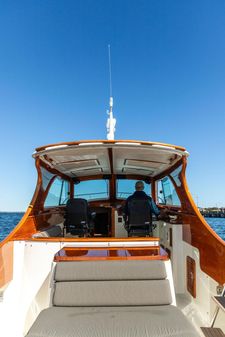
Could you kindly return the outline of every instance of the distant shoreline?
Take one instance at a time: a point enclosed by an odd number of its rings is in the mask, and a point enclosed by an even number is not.
[[[25,211],[0,211],[0,213],[25,213]]]

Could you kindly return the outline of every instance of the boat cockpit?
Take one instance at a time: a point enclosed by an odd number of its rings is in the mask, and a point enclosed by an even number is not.
[[[123,207],[126,199],[135,191],[135,182],[139,180],[143,181],[145,193],[153,198],[160,209],[169,209],[178,213],[181,208],[181,201],[179,197],[179,188],[181,184],[179,176],[184,169],[187,153],[184,148],[170,145],[135,141],[84,141],[80,142],[45,146],[37,149],[33,155],[35,159],[38,172],[38,183],[35,198],[32,202],[32,213],[35,217],[36,232],[30,234],[34,237],[56,233],[60,236],[65,235],[63,228],[63,221],[68,200],[74,198],[81,198],[87,200],[90,211],[94,214],[93,237],[127,237],[127,232],[124,227]],[[53,225],[61,226],[61,231],[52,231]]]
[[[109,140],[96,140],[54,144],[37,148],[33,155],[37,171],[37,185],[31,202],[21,221],[0,245],[0,289],[3,299],[0,303],[0,312],[3,324],[12,314],[17,318],[11,327],[3,327],[7,332],[6,336],[75,336],[74,331],[81,336],[108,336],[108,332],[120,336],[183,336],[187,337],[202,336],[201,331],[205,331],[205,337],[210,332],[215,336],[221,336],[222,331],[213,329],[215,322],[219,328],[225,329],[224,322],[225,306],[221,305],[225,292],[225,271],[224,267],[225,255],[225,243],[210,227],[197,208],[188,189],[185,175],[188,153],[184,148],[173,145],[141,141]],[[141,182],[143,190],[161,213],[156,217],[144,222],[146,226],[142,232],[131,231],[124,212],[127,198],[133,194],[137,180]],[[80,216],[81,211],[86,214],[86,220],[81,218],[82,232],[76,222]],[[147,209],[143,207],[139,213],[143,216]],[[223,310],[222,314],[215,310],[215,305]],[[13,308],[9,304],[15,298]],[[188,320],[194,324],[195,330]]]

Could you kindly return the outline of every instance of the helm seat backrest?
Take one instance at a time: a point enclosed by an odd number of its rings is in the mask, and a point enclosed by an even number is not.
[[[152,223],[152,215],[150,201],[149,199],[138,199],[134,198],[128,202],[128,217],[129,225],[133,225],[137,226],[148,225]]]
[[[67,232],[69,232],[73,234],[80,234],[84,233],[89,221],[89,211],[88,204],[86,199],[77,198],[68,200],[66,207],[66,217],[65,224]]]

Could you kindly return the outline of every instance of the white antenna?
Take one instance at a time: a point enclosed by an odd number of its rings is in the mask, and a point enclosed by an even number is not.
[[[113,104],[112,89],[112,85],[111,66],[111,54],[110,45],[108,45],[108,49],[109,67],[109,77],[110,91],[109,108],[110,108],[108,112],[107,110],[107,113],[109,116],[107,120],[106,126],[107,130],[107,139],[110,140],[114,140],[114,136],[115,130],[116,120],[113,116]]]

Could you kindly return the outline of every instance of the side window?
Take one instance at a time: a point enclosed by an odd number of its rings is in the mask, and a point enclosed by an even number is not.
[[[66,181],[57,177],[56,177],[53,182],[50,188],[44,204],[45,207],[57,206],[66,204],[67,201],[69,196],[69,183]]]
[[[172,183],[169,177],[164,177],[163,179],[158,181],[157,184],[157,199],[159,204],[181,206],[181,205],[180,201],[173,184]]]
[[[61,190],[60,203],[58,204],[62,205],[65,205],[69,199],[70,197],[70,186],[68,181],[62,180],[62,186]]]
[[[116,195],[118,199],[125,199],[134,193],[135,189],[135,184],[137,181],[138,180],[124,179],[117,179],[117,182]],[[151,185],[144,182],[144,191],[147,195],[151,195]]]
[[[182,170],[182,165],[181,165],[170,174],[170,177],[171,175],[174,180],[177,186],[180,187],[181,185],[180,174]]]
[[[51,180],[55,175],[52,173],[46,170],[45,168],[41,167],[40,167],[42,175],[42,187],[44,191],[45,191],[49,184]]]

